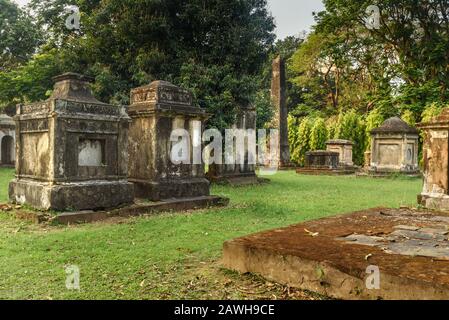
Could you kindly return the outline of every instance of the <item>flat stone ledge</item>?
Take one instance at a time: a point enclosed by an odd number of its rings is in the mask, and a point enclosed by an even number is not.
[[[226,185],[235,186],[247,186],[265,184],[270,182],[270,180],[266,178],[257,177],[255,176],[243,176],[241,177],[238,176],[234,177],[228,177],[212,178],[210,181],[213,183]]]
[[[401,177],[414,178],[422,178],[423,176],[424,175],[420,172],[409,172],[411,173],[405,172],[377,172],[365,170],[356,173],[357,177],[381,178]]]
[[[409,209],[388,209],[378,208],[336,217],[322,219],[235,239],[224,243],[222,260],[224,267],[238,272],[259,274],[272,281],[335,298],[357,300],[369,299],[402,300],[449,300],[449,214],[441,212],[421,211]],[[368,290],[366,284],[368,266],[378,266],[380,270],[380,290]]]
[[[95,212],[91,211],[71,212],[59,214],[54,221],[61,224],[88,223],[105,220],[114,217],[129,217],[153,214],[160,212],[175,211],[183,212],[184,211],[214,207],[227,206],[230,199],[216,196],[204,196],[202,197],[175,199],[164,200],[159,202],[149,203],[142,203],[109,211],[103,211]]]
[[[297,174],[308,175],[326,175],[335,176],[350,175],[354,175],[358,169],[354,168],[343,168],[335,169],[315,168],[298,168],[296,171]]]
[[[223,207],[229,205],[229,199],[217,196],[203,196],[202,197],[175,199],[171,199],[158,202],[142,202],[108,211],[96,211],[88,210],[82,211],[61,213],[55,216],[41,212],[32,212],[28,211],[24,212],[15,212],[14,216],[19,219],[37,223],[53,222],[60,224],[72,224],[89,223],[106,220],[110,218],[119,217],[129,217],[156,214],[162,212],[174,211],[178,212],[201,209],[212,207]]]

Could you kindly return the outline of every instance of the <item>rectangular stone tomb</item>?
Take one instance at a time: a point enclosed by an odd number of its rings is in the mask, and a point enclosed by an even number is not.
[[[132,119],[129,138],[129,180],[135,184],[135,197],[153,201],[210,196],[210,182],[206,179],[204,165],[199,161],[193,161],[194,156],[201,147],[201,138],[205,123],[210,116],[205,110],[194,104],[192,94],[186,90],[164,81],[155,81],[148,85],[131,90],[131,104],[128,113]],[[185,154],[180,154],[173,151],[179,133],[184,133],[187,143]],[[174,159],[174,154],[179,157]]]
[[[426,299],[449,299],[449,213],[443,213],[405,209],[384,209],[380,208],[357,212],[351,214],[307,222],[281,229],[273,230],[228,241],[224,244],[223,263],[225,267],[239,272],[259,274],[270,280],[294,287],[319,293],[330,297],[342,299]]]
[[[108,105],[97,100],[90,91],[88,78],[78,74],[68,73],[55,78],[55,84],[52,96],[48,100],[30,105],[19,105],[15,116],[17,144],[16,178],[10,183],[9,190],[10,200],[15,203],[26,204],[41,210],[88,210],[110,208],[133,203],[133,185],[127,181],[128,148],[128,129],[130,120],[123,107]]]
[[[235,163],[231,164],[226,164],[226,159],[223,155],[222,164],[211,164],[207,173],[208,180],[212,182],[227,184],[235,186],[248,185],[252,185],[267,182],[269,181],[267,179],[259,178],[256,174],[256,165],[251,163],[250,158],[250,154],[252,159],[256,159],[257,157],[255,153],[251,151],[245,138],[237,137],[239,134],[235,134],[232,158],[235,159]],[[233,127],[238,133],[241,130],[256,130],[256,123],[257,119],[256,110],[252,105],[243,107],[239,107],[236,122]],[[242,150],[238,150],[239,146],[243,146],[243,154]],[[222,150],[226,150],[225,145]],[[245,161],[240,161],[242,157]]]
[[[310,175],[340,175],[355,174],[355,168],[347,166],[340,166],[340,155],[338,152],[326,151],[319,151],[306,152],[306,161],[305,166],[301,168],[297,168],[296,172],[299,174]]]

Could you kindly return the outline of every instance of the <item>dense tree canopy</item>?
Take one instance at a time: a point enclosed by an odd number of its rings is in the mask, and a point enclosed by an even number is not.
[[[40,53],[25,67],[6,74],[0,74],[0,88],[8,87],[10,92],[2,100],[3,104],[20,101],[29,101],[45,97],[51,87],[49,79],[56,73],[68,71],[86,73],[96,78],[94,91],[101,100],[119,104],[128,104],[130,89],[157,79],[167,80],[191,90],[195,96],[196,102],[215,115],[208,125],[223,128],[233,122],[237,107],[257,102],[258,85],[262,82],[261,75],[274,40],[274,22],[267,9],[266,0],[107,0],[100,1],[73,0],[32,0],[31,7],[36,14],[38,25],[46,31],[47,43],[40,48]],[[81,18],[79,31],[66,28],[66,21],[72,12],[70,5],[78,6]],[[41,85],[33,89],[33,95],[20,89],[24,84],[38,79]],[[36,63],[44,58],[48,61],[46,65]]]
[[[378,0],[373,3],[379,8],[380,15],[375,27],[371,27],[366,23],[369,16],[367,9],[373,2],[369,0],[358,1],[348,0],[324,0],[326,10],[317,15],[317,24],[313,33],[293,58],[292,69],[296,74],[295,83],[305,90],[306,107],[330,114],[353,108],[363,113],[367,113],[374,108],[380,108],[385,116],[399,115],[407,110],[411,111],[419,121],[422,113],[431,103],[444,104],[448,97],[449,74],[449,2],[441,0],[428,0],[424,1],[412,0]]]
[[[26,62],[35,51],[40,41],[40,35],[39,30],[35,25],[31,17],[26,12],[22,10],[14,3],[10,0],[0,0],[0,71],[10,70],[10,69]]]

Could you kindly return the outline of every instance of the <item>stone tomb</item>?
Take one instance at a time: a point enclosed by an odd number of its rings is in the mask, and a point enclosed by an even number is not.
[[[192,140],[201,139],[205,120],[210,117],[205,110],[193,105],[191,93],[164,81],[155,81],[149,85],[131,90],[131,104],[128,113],[132,119],[129,142],[129,180],[135,184],[135,197],[156,201],[174,198],[189,198],[209,196],[210,192],[210,183],[205,177],[205,170],[201,160],[201,164],[193,164],[193,156],[186,160],[190,163],[174,163],[171,158],[172,145],[171,134],[173,129],[186,129]],[[193,140],[189,147],[194,148]],[[196,147],[201,148],[201,141]]]
[[[429,123],[420,124],[419,126],[424,132],[423,152],[424,166],[424,185],[422,193],[418,196],[418,202],[422,205],[428,208],[435,209],[449,210],[449,147],[449,109],[445,109],[441,115]]]
[[[17,143],[16,179],[11,182],[9,189],[10,200],[15,203],[24,204],[43,210],[78,210],[110,208],[133,202],[133,185],[127,182],[128,142],[128,130],[130,119],[126,114],[124,108],[103,103],[94,98],[88,86],[89,78],[73,73],[68,73],[54,78],[55,84],[52,96],[46,101],[28,105],[19,105],[15,116]]]
[[[1,146],[0,151],[0,165],[5,166],[10,166],[14,165],[15,161],[15,123],[12,118],[5,114],[0,114],[0,142]]]
[[[315,151],[307,152],[305,159],[306,159],[304,168],[297,168],[296,172],[299,174],[312,175],[341,175],[352,174],[356,171],[351,167],[340,166],[340,155],[338,152],[326,151],[318,150],[320,151]]]
[[[354,143],[348,140],[342,140],[339,139],[335,140],[330,140],[326,142],[327,147],[327,151],[339,153],[339,166],[346,167],[354,167],[353,156],[353,147]]]
[[[449,299],[449,248],[447,244],[449,233],[449,217],[447,213],[421,211],[406,209],[372,209],[346,215],[312,221],[284,228],[259,233],[226,242],[223,249],[223,263],[226,268],[245,273],[249,272],[261,275],[270,281],[274,281],[285,285],[315,292],[338,299],[418,299],[445,300]],[[367,281],[374,271],[373,265],[379,268],[380,283],[378,288],[370,286],[376,282]]]
[[[256,166],[253,164],[249,164],[248,149],[248,145],[245,140],[245,163],[241,164],[225,164],[225,159],[223,159],[223,164],[213,164],[209,166],[209,170],[207,176],[210,181],[220,183],[225,183],[233,185],[239,185],[256,184],[263,181],[256,176]],[[241,129],[245,130],[249,129],[256,130],[256,111],[254,107],[251,106],[247,107],[241,107],[237,116],[237,121],[233,128],[238,130]],[[237,159],[236,146],[234,146],[234,159]],[[225,150],[224,145],[222,150]]]
[[[371,164],[368,172],[373,175],[385,175],[393,173],[399,173],[411,175],[419,174],[418,157],[418,149],[419,133],[417,129],[410,126],[398,117],[394,117],[385,121],[382,126],[371,131],[372,142],[371,151]]]

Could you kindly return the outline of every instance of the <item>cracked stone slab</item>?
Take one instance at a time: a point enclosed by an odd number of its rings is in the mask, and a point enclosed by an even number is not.
[[[279,229],[264,232],[228,241],[223,246],[223,264],[226,268],[245,273],[249,272],[261,275],[270,280],[294,287],[315,292],[339,299],[380,299],[445,300],[449,299],[449,243],[448,239],[449,213],[444,213],[404,209],[393,209],[377,208],[334,217],[311,221]],[[377,266],[381,274],[381,286],[379,290],[369,290],[366,286],[368,266]],[[319,235],[313,238],[305,230],[312,231]]]

